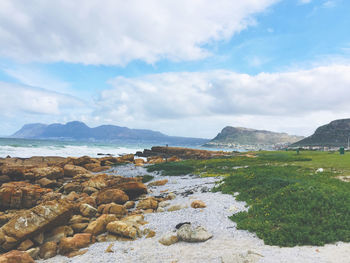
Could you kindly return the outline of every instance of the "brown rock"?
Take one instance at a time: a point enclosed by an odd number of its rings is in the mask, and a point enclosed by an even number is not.
[[[64,169],[64,176],[69,177],[74,177],[78,175],[85,174],[89,174],[90,172],[86,169],[82,167],[74,165],[68,164],[66,165],[65,165],[63,169]]]
[[[75,234],[73,237],[69,237],[61,239],[61,241],[59,245],[59,253],[63,255],[79,249],[82,248],[86,247],[95,242],[95,238],[92,234],[88,233],[83,233],[79,234]]]
[[[122,218],[121,221],[128,222],[134,224],[144,224],[145,220],[144,222],[144,216],[141,214],[136,214],[138,215],[133,215]]]
[[[147,192],[147,188],[143,183],[136,181],[128,181],[130,182],[126,182],[120,183],[114,186],[114,187],[122,190],[128,195],[130,199],[133,199],[143,194],[146,194]]]
[[[39,254],[42,259],[46,259],[51,258],[57,255],[57,251],[58,247],[57,243],[53,241],[49,241],[51,242],[47,242],[40,247],[40,251]]]
[[[0,208],[12,208],[16,209],[23,208],[30,208],[36,205],[42,196],[47,193],[53,191],[50,189],[42,188],[39,186],[24,182],[12,182],[3,184],[0,188]]]
[[[139,209],[144,209],[142,210],[151,209],[157,209],[158,205],[158,201],[154,198],[153,197],[149,197],[147,198],[139,201],[139,202],[136,207]]]
[[[33,259],[38,259],[39,255],[40,249],[39,247],[34,247],[36,248],[32,248],[26,251],[25,252]]]
[[[79,250],[73,251],[65,255],[69,258],[71,258],[77,256],[83,255],[89,250],[87,249],[83,250]]]
[[[0,228],[0,231],[3,231],[6,240],[0,245],[4,250],[9,250],[17,245],[26,239],[31,238],[35,236],[39,233],[56,226],[63,224],[68,221],[71,215],[73,209],[72,205],[64,200],[58,201],[49,201],[28,210],[27,210],[11,219],[10,221]]]
[[[95,188],[91,187],[84,187],[83,189],[83,193],[85,193],[89,195],[93,194],[94,193],[98,192],[99,191]]]
[[[197,200],[196,200],[192,202],[191,205],[192,208],[205,208],[206,206],[206,205],[203,201]]]
[[[109,166],[105,165],[107,166],[102,166],[94,168],[91,170],[92,172],[97,173],[109,170],[113,167]]]
[[[122,205],[117,204],[113,203],[112,203],[105,205],[102,212],[104,214],[113,214],[117,216],[117,217],[121,217],[125,215],[127,212],[126,208]]]
[[[127,154],[125,155],[124,155],[118,158],[118,161],[121,162],[133,162],[134,160],[134,155],[132,154]]]
[[[127,201],[124,205],[124,206],[126,209],[130,209],[134,207],[135,207],[135,202],[133,201]]]
[[[82,191],[82,185],[80,183],[76,182],[71,182],[66,184],[65,184],[63,188],[65,193],[69,193],[74,192],[78,193]]]
[[[0,255],[0,263],[35,263],[33,259],[25,252],[16,250],[13,250],[9,252],[2,255]]]
[[[71,227],[74,231],[74,233],[80,233],[84,231],[87,227],[90,224],[86,223],[75,223],[77,224],[72,224]]]
[[[128,202],[129,198],[124,191],[114,188],[108,188],[110,189],[105,189],[99,192],[96,199],[97,204],[106,204],[114,202],[118,204],[124,204],[127,200]]]
[[[166,184],[167,182],[168,184],[168,180],[166,179],[162,180],[160,180],[151,182],[147,185],[150,186],[161,186]]]
[[[107,180],[108,176],[105,174],[100,174],[93,177],[87,181],[82,184],[83,187],[92,187],[99,190],[104,188],[107,187]]]
[[[44,241],[44,233],[42,232],[38,234],[31,239],[38,245],[42,245]]]
[[[94,171],[92,170],[97,169],[101,167],[101,166],[100,162],[97,162],[93,163],[88,163],[82,166],[84,167],[84,168],[90,171]]]
[[[63,178],[64,174],[64,170],[62,168],[58,167],[42,167],[38,168],[35,168],[31,169],[32,174],[33,172],[34,178],[32,179],[38,180],[42,178],[52,179],[56,179]]]
[[[71,224],[82,223],[86,223],[90,221],[90,219],[86,217],[84,217],[80,215],[74,215],[69,221],[70,226]]]
[[[85,204],[81,204],[79,208],[80,209],[80,213],[85,217],[89,217],[90,218],[95,216],[97,212],[97,209],[92,206],[88,204],[84,203]]]
[[[102,215],[94,221],[90,223],[89,223],[88,227],[83,231],[86,233],[90,233],[96,236],[106,231],[106,227],[108,223],[118,220],[116,216],[114,215],[113,215],[106,214]]]
[[[34,243],[29,239],[27,239],[22,242],[21,243],[17,248],[17,250],[24,251],[25,251],[32,247],[33,245],[34,247]]]
[[[143,159],[135,159],[134,162],[135,166],[143,166],[145,162]]]
[[[105,253],[112,253],[115,251],[112,250],[113,244],[110,244],[105,251]]]
[[[111,233],[123,236],[128,238],[135,239],[137,238],[138,234],[138,229],[133,225],[127,222],[119,221],[114,221],[107,224],[106,228],[109,233]]]
[[[57,243],[63,238],[68,236],[72,236],[73,234],[73,230],[71,227],[67,226],[59,226],[50,231],[47,236],[45,240],[47,242],[53,241]]]
[[[36,182],[39,183],[41,187],[48,188],[53,188],[57,186],[57,182],[56,181],[45,178],[42,178]]]

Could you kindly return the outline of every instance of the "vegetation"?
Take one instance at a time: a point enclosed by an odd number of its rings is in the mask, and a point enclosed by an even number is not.
[[[150,181],[154,178],[154,176],[148,175],[147,174],[143,176],[142,179],[142,183],[146,183]]]
[[[340,155],[336,153],[303,151],[298,155],[293,151],[285,152],[257,152],[255,158],[242,155],[229,158],[205,160],[192,160],[174,163],[167,163],[151,166],[148,170],[161,170],[164,174],[173,175],[192,173],[207,175],[225,175],[224,180],[213,190],[231,194],[238,192],[237,200],[246,201],[249,206],[248,212],[242,212],[232,215],[230,218],[237,223],[238,229],[245,229],[256,233],[258,237],[263,239],[266,244],[284,246],[307,245],[321,245],[338,241],[350,242],[350,184],[339,180],[337,176],[350,174],[350,154]],[[316,170],[321,167],[325,168],[324,172],[317,173]]]

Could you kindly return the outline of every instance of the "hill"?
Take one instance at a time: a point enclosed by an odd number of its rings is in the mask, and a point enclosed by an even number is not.
[[[13,138],[38,139],[68,140],[77,141],[118,142],[153,143],[179,145],[201,145],[209,141],[207,139],[183,137],[169,136],[157,131],[142,129],[133,129],[112,125],[104,125],[93,128],[88,127],[85,123],[76,121],[63,124],[56,123],[48,125],[38,123],[36,124],[26,124],[18,131],[11,136]]]
[[[348,145],[348,139],[350,139],[350,119],[340,119],[332,121],[328,124],[318,127],[314,133],[314,134],[299,141],[291,145],[293,147],[300,146],[298,147],[308,146],[331,147],[337,147],[344,146],[344,147]]]
[[[258,130],[246,128],[239,127],[235,127],[227,126],[213,139],[205,145],[214,147],[217,146],[223,146],[230,147],[240,145],[256,146],[263,145],[267,145],[271,146],[281,144],[290,144],[296,142],[304,137],[299,136],[289,135],[286,133],[280,133],[263,130]]]

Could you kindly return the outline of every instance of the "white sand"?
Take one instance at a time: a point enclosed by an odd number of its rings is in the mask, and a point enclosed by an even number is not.
[[[163,186],[151,188],[152,192],[150,195],[158,195],[162,191],[167,189],[178,194],[171,204],[184,204],[190,207],[178,211],[147,214],[144,219],[150,223],[143,227],[153,229],[157,233],[155,237],[148,239],[142,238],[135,241],[123,242],[119,241],[113,242],[113,253],[104,253],[110,243],[97,243],[90,246],[87,253],[70,259],[62,256],[58,256],[42,262],[52,262],[56,263],[67,262],[82,263],[113,262],[210,262],[273,262],[279,263],[284,262],[332,262],[337,263],[350,262],[350,244],[341,242],[323,247],[308,246],[288,248],[281,248],[274,246],[266,246],[263,241],[247,231],[237,230],[235,223],[227,218],[234,213],[247,209],[244,203],[236,201],[233,196],[219,193],[201,192],[204,187],[211,188],[219,178],[198,178],[187,176],[180,177],[161,177],[161,179],[167,178],[170,182]],[[177,223],[190,222],[195,225],[201,225],[213,234],[213,238],[203,243],[191,243],[179,242],[168,247],[161,245],[158,241],[163,234],[174,229]],[[131,166],[117,168],[119,175],[139,175],[147,173],[143,168],[135,168]],[[205,209],[193,209],[189,205],[195,199],[204,201],[207,205]],[[193,195],[184,197],[180,194],[189,190],[195,191]],[[155,180],[160,179],[157,175]]]

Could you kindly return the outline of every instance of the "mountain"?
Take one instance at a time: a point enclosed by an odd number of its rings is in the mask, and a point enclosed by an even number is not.
[[[207,142],[206,146],[228,146],[226,147],[241,145],[257,146],[260,145],[269,145],[288,144],[293,143],[303,138],[304,137],[299,136],[289,135],[286,133],[278,133],[269,131],[252,129],[239,127],[235,127],[227,126],[213,139],[208,143]]]
[[[157,131],[142,129],[130,129],[126,127],[122,127],[113,125],[104,125],[93,128],[88,127],[84,122],[75,121],[64,124],[55,123],[50,125],[40,124],[26,124],[18,131],[11,136],[13,138],[38,139],[70,140],[79,141],[122,142],[133,143],[156,143],[178,145],[201,145],[209,141],[206,139],[169,136]]]
[[[340,119],[332,121],[328,124],[318,127],[314,133],[314,134],[299,141],[291,145],[292,147],[301,146],[299,147],[306,146],[334,147],[347,146],[350,139],[350,119]]]

